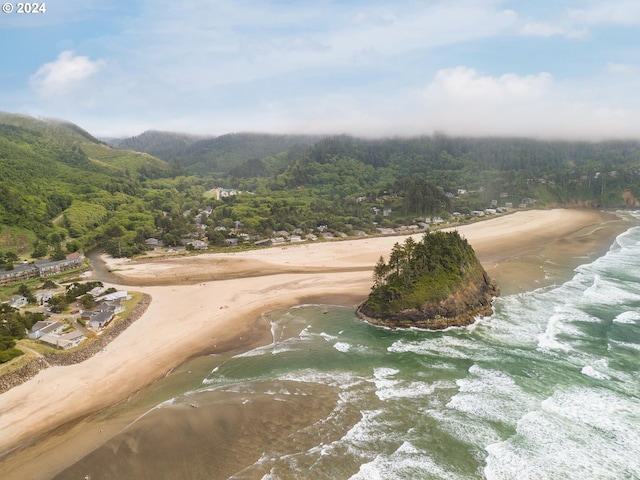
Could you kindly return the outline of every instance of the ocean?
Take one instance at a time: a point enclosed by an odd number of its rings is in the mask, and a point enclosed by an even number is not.
[[[137,411],[134,419],[118,434],[54,478],[88,478],[251,479],[640,479],[640,227],[633,226],[619,236],[606,254],[575,269],[564,283],[495,299],[495,313],[469,327],[436,332],[412,330],[394,331],[362,323],[349,308],[323,305],[304,305],[264,314],[274,336],[272,343],[246,352],[201,357],[178,368],[128,402],[100,414],[99,421]]]

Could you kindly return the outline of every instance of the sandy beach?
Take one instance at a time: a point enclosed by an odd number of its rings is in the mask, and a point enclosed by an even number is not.
[[[28,462],[61,443],[49,438],[32,443],[40,436],[123,400],[187,360],[200,354],[245,349],[271,341],[269,326],[260,315],[275,308],[310,302],[341,304],[355,307],[368,294],[372,281],[371,270],[380,256],[387,256],[394,243],[403,241],[405,237],[380,237],[355,240],[293,245],[236,253],[135,260],[105,259],[122,286],[152,295],[152,303],[144,315],[100,353],[81,364],[43,370],[31,380],[0,395],[0,456],[0,469],[8,473],[21,471],[24,476],[7,478],[37,478],[29,473]],[[520,212],[456,228],[473,246],[489,275],[499,282],[503,295],[540,287],[556,281],[552,272],[570,269],[585,261],[589,255],[599,255],[608,248],[616,234],[625,229],[624,222],[613,214],[595,211],[558,209]],[[95,439],[96,445],[107,439]]]

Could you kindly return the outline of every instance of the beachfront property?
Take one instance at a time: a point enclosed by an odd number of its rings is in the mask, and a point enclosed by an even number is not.
[[[31,330],[28,334],[28,338],[36,340],[48,334],[57,334],[62,332],[66,325],[55,321],[38,321],[32,326]]]
[[[97,311],[93,312],[91,317],[87,324],[88,327],[94,330],[98,330],[104,328],[115,316],[113,312],[107,310],[105,311]]]
[[[105,295],[100,298],[100,302],[94,309],[81,312],[80,318],[86,321],[88,327],[94,330],[98,330],[103,328],[119,313],[123,312],[126,308],[121,303],[122,300],[130,299],[131,298],[126,291],[118,291]]]
[[[102,302],[117,302],[118,306],[122,300],[127,300],[131,299],[131,297],[127,291],[117,291],[101,296],[95,299]]]
[[[72,348],[83,342],[87,338],[79,331],[75,329],[66,333],[52,333],[46,334],[40,338],[40,341],[54,347],[65,350]]]
[[[206,250],[208,247],[208,245],[205,241],[201,240],[193,240],[189,242],[188,241],[187,245],[191,245],[195,250]]]

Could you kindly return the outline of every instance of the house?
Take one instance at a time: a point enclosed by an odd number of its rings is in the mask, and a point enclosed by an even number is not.
[[[271,239],[270,239],[272,244],[274,245],[278,244],[282,244],[285,242],[285,238],[283,237],[276,237]]]
[[[99,312],[91,310],[85,310],[87,311],[82,311],[79,318],[85,321],[89,321]]]
[[[45,335],[50,334],[57,334],[63,331],[65,325],[61,323],[53,321],[38,321],[32,326],[31,331],[28,335],[28,339],[39,339]]]
[[[49,290],[46,291],[37,293],[35,295],[36,300],[38,304],[43,305],[47,304],[48,302],[55,294],[53,291]]]
[[[84,257],[84,256],[81,252],[77,251],[67,255],[66,258],[68,260],[80,259],[81,261]]]
[[[83,342],[86,338],[79,330],[73,330],[69,332],[62,334],[56,334],[50,333],[43,336],[39,339],[44,343],[46,343],[60,349],[64,349],[65,350],[76,346]]]
[[[302,240],[301,236],[299,235],[291,235],[289,239],[290,242],[293,243],[301,242]]]
[[[163,247],[163,241],[155,238],[148,238],[145,240],[145,244],[148,249],[158,249]]]
[[[315,241],[319,238],[314,234],[309,233],[309,234],[306,235],[306,239],[308,240]]]
[[[225,240],[225,244],[228,246],[232,246],[233,247],[238,245],[238,238],[226,238]]]
[[[94,297],[100,296],[107,288],[103,286],[97,286],[90,290],[88,293]]]
[[[88,327],[95,330],[103,328],[107,324],[113,319],[114,313],[110,311],[100,311],[95,314],[88,322]]]
[[[9,302],[8,301],[9,306],[13,307],[14,308],[19,308],[27,305],[28,301],[26,297],[19,295],[16,295],[12,296]]]
[[[118,301],[131,299],[131,296],[129,296],[127,291],[117,291],[105,295],[97,299],[98,300],[104,302],[109,302],[114,300],[118,300]]]
[[[194,249],[199,250],[206,250],[208,246],[206,242],[202,240],[193,240],[189,242],[188,241],[187,245],[191,245]]]
[[[269,246],[272,244],[271,239],[262,239],[264,240],[259,240],[254,242],[255,245],[258,246]]]

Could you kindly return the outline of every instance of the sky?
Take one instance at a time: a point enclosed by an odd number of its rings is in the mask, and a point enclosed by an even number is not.
[[[348,134],[370,137],[433,134],[559,138],[594,140],[640,137],[640,0],[83,0],[49,0],[41,13],[17,13],[17,2],[5,2],[0,13],[0,111],[73,121],[98,137],[129,137],[150,129],[216,135],[237,131],[288,133]]]

